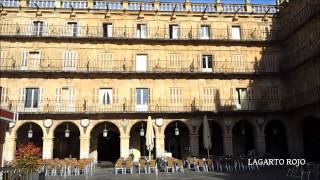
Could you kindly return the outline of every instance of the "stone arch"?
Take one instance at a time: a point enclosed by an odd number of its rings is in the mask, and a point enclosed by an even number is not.
[[[265,123],[264,130],[266,146],[266,152],[274,157],[284,158],[287,157],[288,153],[287,140],[286,134],[287,136],[287,129],[283,122],[281,120],[277,119],[272,119]]]
[[[56,158],[64,158],[69,157],[76,158],[80,158],[80,143],[81,129],[75,122],[66,120],[67,121],[60,122],[56,124],[53,128],[54,145],[53,152],[53,157]],[[70,136],[68,137],[65,136],[65,132],[67,128],[68,128],[70,132]]]
[[[117,124],[111,121],[99,121],[93,125],[88,133],[90,136],[90,147],[89,156],[95,160],[95,162],[99,162],[106,163],[104,162],[114,163],[120,156],[120,143],[121,131],[119,127]],[[106,130],[106,136],[104,136],[104,132],[106,128],[107,132]]]
[[[240,120],[234,123],[232,127],[232,134],[233,148],[233,152],[235,155],[244,154],[250,153],[248,152],[256,149],[255,142],[255,126],[252,125],[249,120],[242,119],[244,120]]]
[[[188,133],[190,134],[194,134],[192,133],[195,132],[196,132],[196,128],[195,131],[194,131],[192,125],[190,123],[189,124],[187,120],[183,119],[169,119],[171,120],[167,120],[162,127],[162,131],[161,134],[164,134],[166,129],[170,123],[171,124],[173,122],[180,122],[184,124],[188,129]]]
[[[59,127],[61,124],[66,123],[71,123],[75,125],[79,131],[80,132],[80,136],[84,135],[83,134],[83,129],[81,125],[80,126],[80,121],[78,120],[53,120],[53,123],[51,127],[50,126],[50,130],[48,134],[48,135],[54,137],[54,133],[57,127]]]
[[[190,126],[188,126],[186,122],[179,120],[174,120],[167,124],[166,125],[164,129],[165,141],[165,151],[169,153],[172,153],[172,156],[176,158],[183,158],[189,155],[190,155],[191,145],[190,139],[190,135],[192,135],[192,131],[190,130]],[[179,135],[176,135],[175,132],[176,124],[179,130]]]
[[[129,136],[132,129],[132,127],[133,127],[137,124],[143,122],[147,123],[147,120],[136,120],[136,121],[127,126],[127,132]],[[158,128],[155,124],[153,120],[152,123],[152,125],[154,130],[155,136],[156,137],[158,137],[160,133],[159,134]]]
[[[209,153],[212,155],[218,156],[223,155],[224,151],[223,141],[224,131],[224,127],[217,121],[208,121],[209,125],[211,134],[211,139],[212,147]],[[199,135],[199,155],[206,156],[207,156],[207,149],[206,151],[203,147],[203,123],[201,123],[198,129],[197,135],[198,133]]]

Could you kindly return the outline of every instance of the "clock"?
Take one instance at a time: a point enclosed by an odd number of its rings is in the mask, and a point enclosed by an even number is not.
[[[158,127],[161,127],[164,123],[164,119],[162,118],[156,118],[156,121],[155,122]]]
[[[9,123],[9,128],[13,128],[15,126],[16,122],[14,121]]]
[[[51,119],[46,119],[43,121],[43,125],[47,128],[50,128],[52,126],[53,122]]]
[[[88,119],[81,119],[80,123],[82,127],[88,127],[90,123],[90,120]]]

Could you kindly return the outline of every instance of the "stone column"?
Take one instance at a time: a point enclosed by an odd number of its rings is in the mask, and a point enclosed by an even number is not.
[[[191,4],[190,0],[185,0],[184,6],[185,4],[185,9],[186,11],[190,11],[191,9]]]
[[[199,156],[199,135],[197,134],[191,134],[190,137],[190,143],[191,151],[191,155],[195,156]]]
[[[16,143],[16,138],[14,137],[6,137],[6,139],[4,151],[4,160],[7,161],[13,161],[11,160],[15,159]]]
[[[85,136],[80,136],[80,159],[83,158],[89,158],[90,146],[90,136],[84,135]]]
[[[246,0],[245,2],[245,6],[246,12],[251,13],[252,11],[252,6],[250,0]]]
[[[87,0],[88,6],[88,8],[92,9],[93,7],[93,0]]]
[[[124,135],[126,136],[120,136],[120,157],[125,157],[125,158],[129,156],[129,142],[130,136]]]
[[[165,136],[163,135],[159,135],[155,138],[156,146],[156,157],[159,158],[164,157],[165,149]]]
[[[156,10],[160,10],[160,1],[159,0],[155,0],[154,3],[154,9]]]
[[[221,12],[222,10],[222,4],[220,0],[216,0],[216,5],[215,3],[216,9],[217,12]]]
[[[128,4],[129,6],[128,0],[124,0],[122,1],[123,5],[123,9],[128,9]]]
[[[226,134],[228,135],[224,135],[223,138],[224,154],[226,155],[231,154],[232,156],[233,152],[233,143],[232,134]]]
[[[54,144],[53,137],[44,137],[42,138],[43,140],[43,147],[42,158],[45,159],[53,159],[53,150]]]

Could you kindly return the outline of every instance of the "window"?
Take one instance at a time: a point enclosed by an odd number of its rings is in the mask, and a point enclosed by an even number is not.
[[[76,37],[78,33],[78,26],[77,22],[68,22],[67,24],[68,30],[68,34],[71,36]]]
[[[108,71],[112,71],[114,69],[112,68],[117,68],[118,63],[117,65],[116,63],[118,62],[112,61],[113,57],[113,53],[106,52],[102,52],[100,55],[100,57],[97,69],[100,70]]]
[[[43,22],[41,21],[34,21],[33,24],[33,35],[38,36],[42,36],[43,34]]]
[[[99,91],[99,100],[100,104],[104,105],[108,105],[112,104],[112,89],[110,88],[100,88]]]
[[[240,27],[238,26],[232,26],[232,40],[240,40],[241,38]]]
[[[200,35],[201,39],[209,39],[210,37],[210,31],[209,26],[205,25],[201,26],[201,33],[200,31],[201,34]]]
[[[67,51],[69,52],[64,52],[64,55],[63,60],[64,58],[63,65],[63,70],[68,71],[72,71],[76,70],[76,65],[77,55],[76,51]]]
[[[204,100],[204,104],[213,104],[214,102],[216,91],[216,90],[217,89],[213,88],[209,87],[211,88],[203,88]]]
[[[247,89],[245,88],[236,88],[236,94],[237,100],[237,104],[241,104],[240,105],[248,98],[247,95]]]
[[[269,102],[267,103],[274,103],[278,101],[279,95],[279,88],[277,87],[268,87],[267,90],[267,98]]]
[[[24,51],[22,55],[22,69],[25,70],[35,70],[39,69],[40,65],[40,52],[38,51],[33,51],[27,52],[29,51]]]
[[[146,111],[148,110],[149,96],[149,89],[147,88],[137,88],[136,91],[136,110],[139,111]]]
[[[38,107],[39,93],[39,89],[37,88],[26,88],[25,103],[25,108],[36,108]]]
[[[170,99],[170,103],[174,105],[178,105],[177,104],[181,105],[183,103],[182,94],[182,88],[170,88],[170,93],[169,95]]]
[[[212,55],[203,55],[202,58],[202,68],[203,72],[212,72]]]
[[[147,70],[147,55],[138,54],[137,56],[136,54],[136,71],[141,72],[146,72]]]
[[[56,88],[56,111],[73,112],[75,111],[76,93],[75,88],[73,87],[60,87]]]
[[[170,25],[169,27],[170,35],[170,39],[178,39],[179,37],[179,26],[177,25]]]
[[[112,37],[113,35],[113,28],[112,24],[103,24],[103,37]]]
[[[169,62],[170,60],[169,64],[170,64],[169,68],[175,71],[176,70],[178,70],[182,68],[181,58],[181,54],[169,54]]]
[[[146,38],[147,36],[147,25],[145,24],[138,24],[137,27],[137,38]]]
[[[241,72],[245,70],[245,62],[243,60],[243,55],[233,55],[232,58],[232,64],[235,71],[238,72],[240,71]]]

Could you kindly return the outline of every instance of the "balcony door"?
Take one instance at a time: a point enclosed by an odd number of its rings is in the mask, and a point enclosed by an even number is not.
[[[200,35],[201,39],[209,39],[210,35],[210,33],[209,26],[208,26],[204,25],[206,26],[201,26],[201,31],[200,32],[201,34]]]
[[[169,27],[170,35],[170,39],[178,39],[179,37],[179,26],[177,25],[170,25]]]
[[[147,88],[137,88],[136,91],[136,111],[148,111],[149,99],[149,89]]]
[[[202,58],[202,72],[212,72],[212,62],[213,64],[212,59],[213,61],[212,55],[203,55]]]
[[[137,38],[146,38],[147,36],[147,25],[145,24],[138,24],[137,27]]]
[[[105,37],[109,38],[113,36],[113,28],[112,24],[103,24],[103,37]]]
[[[43,22],[41,21],[34,21],[33,24],[33,35],[36,36],[42,36],[43,34]]]
[[[76,69],[77,53],[74,51],[67,51],[69,52],[64,52],[63,60],[64,58],[63,65],[63,70],[66,71],[75,71]]]
[[[22,60],[21,69],[24,70],[38,70],[40,67],[40,52],[38,51],[33,51],[27,52],[29,51],[24,51],[22,55]]]
[[[74,112],[75,110],[76,103],[75,102],[75,88],[73,87],[64,87],[60,88],[60,87],[56,89],[56,100],[55,104],[56,108],[56,111],[61,112]]]
[[[144,55],[140,54],[136,56],[136,71],[139,72],[146,72],[147,70],[147,55]]]
[[[238,26],[233,26],[232,29],[232,33],[231,31],[232,35],[231,33],[232,40],[241,40],[241,36],[240,27]]]

